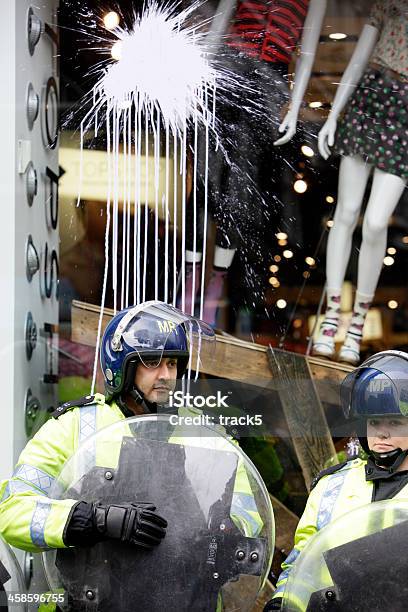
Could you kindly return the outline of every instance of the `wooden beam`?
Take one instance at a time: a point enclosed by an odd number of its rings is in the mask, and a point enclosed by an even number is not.
[[[254,607],[250,612],[263,612],[265,604],[272,598],[273,593],[275,589],[271,582],[267,579],[261,592],[258,597]]]
[[[337,455],[334,446],[321,402],[313,381],[312,374],[307,359],[304,355],[273,349],[268,349],[268,359],[273,379],[279,381],[279,397],[286,419],[294,448],[302,471],[307,488],[310,489],[311,482],[318,472],[324,468],[327,461]]]
[[[274,517],[276,526],[275,543],[275,548],[274,561],[272,565],[273,572],[277,575],[281,572],[280,563],[289,553],[293,547],[295,531],[299,520],[299,518],[274,496],[270,495],[271,500],[274,512]],[[269,580],[267,580],[251,612],[263,612],[264,606],[272,597],[275,587]],[[236,607],[231,609],[239,609],[239,600]],[[279,559],[279,563],[276,564],[277,559]]]
[[[285,558],[293,548],[295,532],[300,518],[290,510],[281,502],[277,498],[270,494],[270,497],[274,513],[275,524],[277,528],[275,536],[275,550],[280,551]]]
[[[214,346],[203,346],[201,354],[201,371],[207,374],[252,385],[271,388],[271,374],[267,354],[267,347],[238,339],[228,335],[217,335],[217,341]],[[353,368],[349,366],[314,357],[304,357],[310,367],[320,400],[325,404],[339,405],[338,388],[341,381]],[[73,300],[72,305],[72,341],[94,347],[96,343],[100,307]],[[113,315],[113,310],[105,308],[102,326],[103,331]]]

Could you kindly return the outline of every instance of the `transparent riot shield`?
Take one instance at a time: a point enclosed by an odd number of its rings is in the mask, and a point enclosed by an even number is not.
[[[406,553],[408,544],[408,500],[399,500],[393,499],[370,504],[357,509],[341,517],[323,529],[314,536],[299,556],[289,576],[283,598],[282,612],[382,612],[387,609],[396,612],[405,612],[408,608],[408,558]]]
[[[0,610],[12,610],[15,612],[23,612],[27,610],[27,604],[26,589],[21,569],[19,564],[10,546],[0,537]]]
[[[274,525],[271,504],[265,487],[256,469],[243,452],[224,435],[212,427],[175,424],[175,416],[149,416],[126,419],[104,429],[84,443],[65,467],[51,492],[52,497],[108,503],[151,501],[168,523],[166,538],[153,550],[145,550],[116,541],[106,541],[92,547],[63,549],[44,553],[46,572],[52,589],[67,591],[68,609],[76,610],[161,611],[187,612],[250,611],[270,568],[274,544]]]

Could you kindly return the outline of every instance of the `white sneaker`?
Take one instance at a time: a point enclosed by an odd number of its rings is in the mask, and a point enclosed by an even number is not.
[[[340,350],[338,354],[338,361],[348,363],[352,365],[357,365],[360,361],[360,354],[359,350],[357,350],[349,346],[343,345]]]
[[[335,347],[334,338],[336,334],[338,325],[325,320],[321,325],[317,339],[314,342],[312,348],[312,355],[323,356],[329,358],[333,358],[335,355]]]

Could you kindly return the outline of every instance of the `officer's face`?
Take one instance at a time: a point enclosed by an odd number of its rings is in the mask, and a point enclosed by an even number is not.
[[[408,419],[403,417],[388,417],[384,418],[372,418],[367,421],[367,438],[369,449],[379,453],[388,452],[400,448],[403,450],[408,450]]]
[[[163,358],[158,366],[146,364],[140,363],[137,367],[135,378],[135,385],[144,395],[145,399],[150,402],[160,404],[167,404],[169,400],[169,393],[175,389],[177,376],[177,358]]]

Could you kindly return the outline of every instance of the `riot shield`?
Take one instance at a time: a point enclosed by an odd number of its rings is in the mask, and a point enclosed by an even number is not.
[[[245,454],[225,436],[215,429],[203,426],[188,427],[172,424],[170,416],[148,416],[126,419],[106,428],[85,442],[63,470],[50,496],[103,503],[151,501],[168,523],[166,538],[153,550],[145,550],[116,541],[106,541],[92,547],[64,549],[45,553],[45,565],[51,588],[67,591],[68,610],[108,610],[158,612],[164,609],[176,612],[215,612],[219,610],[250,610],[269,570],[274,547],[274,525],[270,501],[260,476]]]
[[[12,610],[16,612],[25,612],[27,609],[27,604],[26,589],[21,569],[15,556],[10,546],[0,537],[0,611]]]
[[[405,612],[408,608],[408,585],[406,579],[408,571],[408,561],[406,553],[408,542],[408,500],[398,500],[394,499],[373,503],[357,509],[341,517],[323,529],[314,536],[297,559],[287,582],[282,605],[282,612],[382,612],[387,609],[396,612]]]

